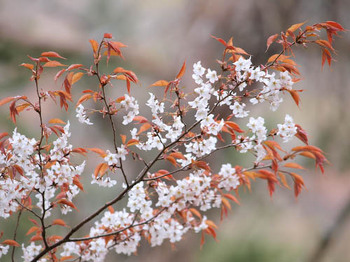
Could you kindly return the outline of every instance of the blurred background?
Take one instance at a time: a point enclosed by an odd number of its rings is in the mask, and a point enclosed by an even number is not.
[[[99,41],[105,32],[112,33],[116,39],[128,45],[124,52],[125,61],[118,61],[123,67],[133,70],[138,76],[143,89],[159,79],[173,79],[186,58],[188,68],[184,84],[191,88],[191,65],[200,59],[203,66],[218,69],[215,61],[221,54],[223,46],[209,36],[213,35],[225,39],[233,36],[235,45],[243,48],[250,53],[255,64],[263,63],[274,51],[275,46],[266,54],[266,39],[271,35],[287,29],[290,25],[306,21],[310,24],[333,20],[350,30],[350,3],[346,0],[225,0],[208,1],[200,0],[120,0],[74,0],[47,1],[43,0],[0,0],[0,98],[23,94],[34,98],[33,82],[28,81],[29,72],[17,65],[29,61],[26,55],[39,56],[42,51],[56,51],[68,59],[67,64],[82,63],[88,65],[92,62],[89,39],[93,38]],[[241,192],[241,206],[235,206],[227,218],[221,222],[217,211],[209,215],[219,226],[217,242],[208,237],[204,247],[200,250],[200,237],[192,233],[186,235],[183,241],[172,247],[168,242],[157,248],[150,248],[146,242],[141,245],[137,256],[118,256],[111,254],[107,261],[174,261],[263,262],[268,261],[343,262],[350,261],[350,227],[349,212],[344,212],[350,200],[350,113],[349,107],[350,95],[350,34],[346,33],[334,43],[338,54],[332,68],[321,68],[321,51],[316,47],[295,50],[296,58],[303,79],[295,87],[303,90],[300,108],[295,106],[289,97],[277,113],[273,114],[268,110],[262,114],[268,122],[282,122],[285,112],[289,112],[308,133],[312,143],[324,150],[331,163],[323,175],[311,165],[308,171],[303,172],[307,188],[296,201],[292,191],[279,189],[271,199],[264,182],[255,182],[251,193]],[[108,149],[110,133],[101,130],[106,123],[93,118],[94,128],[87,130],[73,123],[73,145],[90,146],[91,136],[97,146]],[[82,201],[79,214],[71,216],[73,221],[92,211],[94,206],[111,197],[100,192],[99,197],[86,200],[87,195],[79,197]],[[20,117],[18,122],[20,132],[36,137],[38,130],[32,117]],[[11,132],[15,126],[10,123],[7,110],[3,107],[0,113],[1,132]],[[82,90],[95,87],[97,82],[85,81],[78,82],[73,91],[78,96]],[[244,165],[243,156],[220,155],[223,161],[229,160],[234,164]],[[56,70],[41,82],[43,88],[57,88],[51,78]],[[0,231],[6,231],[16,222],[0,220]],[[47,107],[47,119],[52,115],[66,119],[64,111],[60,117]],[[142,102],[149,97],[143,97],[138,90],[134,93]],[[24,234],[30,225],[24,225],[20,229]],[[330,239],[326,237],[329,232],[335,232]],[[320,248],[327,239],[331,240]]]

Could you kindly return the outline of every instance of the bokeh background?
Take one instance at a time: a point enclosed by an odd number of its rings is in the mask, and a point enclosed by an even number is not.
[[[160,79],[173,79],[186,58],[188,66],[185,84],[193,87],[190,77],[191,63],[201,60],[205,67],[216,68],[215,59],[221,55],[222,46],[209,36],[213,35],[226,39],[233,36],[235,45],[242,47],[253,56],[254,64],[263,63],[269,55],[265,53],[266,40],[269,36],[287,29],[290,25],[305,21],[310,24],[332,19],[350,30],[350,3],[346,0],[218,0],[214,1],[198,0],[126,0],[122,1],[110,0],[63,0],[57,1],[35,0],[0,0],[0,97],[23,94],[30,97],[34,95],[33,83],[28,81],[29,73],[17,65],[28,61],[26,55],[37,56],[43,51],[54,50],[68,58],[68,63],[91,63],[89,38],[101,39],[104,32],[110,32],[118,40],[130,46],[123,52],[127,60],[120,62],[124,67],[133,70],[142,82],[140,90]],[[297,108],[290,99],[275,115],[267,110],[263,114],[268,121],[278,122],[285,112],[290,112],[296,121],[306,129],[313,143],[323,149],[331,163],[323,176],[310,165],[310,170],[303,172],[307,188],[296,201],[292,191],[278,189],[273,198],[269,197],[265,183],[260,182],[254,183],[252,193],[241,194],[241,206],[235,206],[224,222],[214,213],[209,216],[220,225],[216,242],[209,238],[201,251],[199,236],[187,234],[184,240],[174,247],[168,243],[156,248],[151,248],[145,243],[140,248],[137,256],[118,256],[111,254],[107,261],[208,261],[229,262],[302,261],[343,262],[350,261],[350,229],[349,214],[344,211],[350,200],[350,73],[350,35],[346,32],[335,44],[338,54],[332,68],[321,68],[321,54],[318,48],[299,49],[295,51],[303,81],[295,85],[303,90],[301,107]],[[90,146],[92,135],[101,148],[108,148],[110,135],[103,127],[106,123],[92,118],[97,123],[90,132],[75,124],[73,132],[79,132],[72,144]],[[82,207],[77,217],[72,216],[72,225],[79,216],[90,213],[94,206],[111,197],[97,190],[90,199],[86,200],[87,195],[81,197]],[[38,130],[32,117],[21,117],[18,122],[21,132],[35,136]],[[9,122],[8,111],[1,107],[0,118],[1,131],[11,131],[15,127]],[[244,164],[244,159],[238,155],[223,155],[219,157],[235,164]],[[83,88],[93,87],[97,82],[81,81],[74,91],[78,95]],[[16,222],[0,220],[0,230],[9,235],[8,229]],[[318,249],[328,232],[336,232],[324,248]],[[46,88],[56,88],[51,76],[42,80]],[[48,106],[46,114],[48,118],[53,113]],[[24,225],[19,229],[25,232],[30,225]],[[145,99],[136,91],[139,100]],[[343,212],[344,220],[338,220]],[[316,252],[321,256],[313,259]],[[94,161],[91,155],[89,160]]]

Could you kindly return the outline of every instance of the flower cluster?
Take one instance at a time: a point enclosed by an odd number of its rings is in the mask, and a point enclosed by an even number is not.
[[[121,101],[121,105],[128,113],[123,118],[123,124],[126,125],[132,122],[135,116],[139,114],[139,107],[138,103],[134,97],[130,96],[127,94],[124,95],[124,100]]]
[[[285,116],[285,120],[283,124],[278,124],[278,130],[277,135],[281,135],[283,139],[283,142],[287,142],[293,137],[297,134],[297,128],[294,123],[293,118],[289,115],[288,114]]]

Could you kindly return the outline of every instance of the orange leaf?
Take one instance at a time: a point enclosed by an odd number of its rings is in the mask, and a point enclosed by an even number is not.
[[[229,202],[226,198],[222,197],[222,199],[221,199],[224,206],[230,210],[231,210],[231,206]]]
[[[300,98],[299,94],[298,93],[296,90],[288,90],[288,91],[292,97],[297,106],[299,106]]]
[[[60,261],[64,261],[75,258],[72,256],[62,256],[60,259]]]
[[[201,214],[198,210],[194,208],[190,208],[189,211],[193,214],[197,216],[198,218],[202,218]]]
[[[55,124],[61,124],[65,125],[66,123],[60,119],[58,118],[52,118],[54,119],[50,119],[48,122],[48,123]]]
[[[78,101],[76,105],[76,107],[78,106],[85,101],[91,99],[92,97],[92,95],[90,94],[85,94],[81,96]]]
[[[271,56],[268,60],[268,62],[271,62],[277,59],[277,61],[281,61],[283,62],[284,60],[289,58],[291,56],[287,56],[278,54],[275,54]]]
[[[26,234],[27,236],[35,232],[36,232],[40,231],[41,233],[41,228],[37,226],[32,226],[27,232]]]
[[[288,28],[287,30],[287,34],[288,36],[288,31],[293,32],[295,31],[303,25],[306,23],[304,22],[302,23],[295,24]]]
[[[104,35],[104,39],[105,38],[111,39],[112,38],[112,34],[110,33],[105,33]]]
[[[62,198],[64,199],[60,199],[56,202],[59,204],[61,204],[69,206],[75,209],[77,209],[75,205],[70,201],[66,199]]]
[[[7,98],[2,98],[4,99],[0,100],[0,106],[1,106],[14,100],[15,99],[17,98],[15,97],[5,97]]]
[[[231,194],[224,194],[223,196],[233,201],[239,205],[240,205],[240,204],[236,197],[235,197]]]
[[[291,162],[289,163],[284,164],[284,167],[298,169],[306,169],[300,165],[296,163]]]
[[[47,51],[49,52],[45,52],[41,53],[41,56],[46,57],[52,57],[64,59],[67,59],[63,57],[56,52],[52,51]]]
[[[98,45],[97,41],[93,40],[95,39],[90,39],[89,41],[93,50],[93,51],[95,55],[98,49]]]
[[[133,119],[133,121],[138,121],[140,123],[147,123],[148,122],[147,118],[146,118],[142,116],[135,116]]]
[[[186,160],[186,159],[181,152],[174,152],[169,155],[173,157],[174,157],[174,158]]]
[[[300,125],[296,124],[295,126],[297,127],[297,134],[295,136],[299,139],[304,143],[307,145],[308,145],[308,140],[306,131],[303,129],[302,128]]]
[[[83,72],[79,72],[75,74],[74,74],[72,78],[72,84],[71,82],[72,85],[81,79],[81,77],[85,74]]]
[[[66,72],[66,69],[64,69],[60,70],[55,76],[54,79],[56,82],[58,78],[65,72]]]
[[[127,147],[134,145],[139,144],[139,140],[135,139],[132,139],[127,142]]]
[[[267,46],[266,51],[267,51],[272,43],[276,40],[279,35],[277,34],[275,34],[271,36],[267,39]]]
[[[52,67],[63,66],[67,66],[57,61],[50,61],[46,63],[42,66],[45,67]]]
[[[69,71],[74,69],[79,68],[83,66],[83,64],[73,64],[71,65],[65,70]]]
[[[101,149],[97,148],[86,148],[89,150],[100,155],[100,156],[104,158],[107,154],[106,153],[106,152]]]
[[[78,177],[79,176],[74,176],[73,180],[73,184],[77,186],[80,190],[84,191],[84,190],[83,186]]]
[[[21,112],[29,106],[31,106],[31,104],[27,103],[23,103],[23,104],[16,106],[16,110],[19,112]]]
[[[324,47],[328,48],[333,51],[334,51],[334,49],[330,43],[326,40],[325,40],[319,39],[321,40],[317,40],[314,42],[323,47]]]
[[[301,152],[300,155],[302,155],[302,156],[314,159],[316,159],[315,155],[309,152]]]
[[[304,183],[303,178],[299,175],[294,173],[290,173],[290,174],[294,179],[294,189],[295,197],[297,197],[300,193],[303,186],[304,188]]]
[[[280,172],[278,172],[278,174],[283,185],[284,186],[289,189],[290,189],[290,186],[289,186],[286,178],[284,174]]]
[[[161,80],[157,81],[150,86],[166,86],[170,83],[168,81],[164,80]]]
[[[138,135],[152,127],[153,126],[149,123],[144,123],[140,128],[137,134]]]
[[[210,167],[208,165],[205,161],[193,161],[193,162],[192,164],[201,169],[203,169],[207,171],[210,171]]]
[[[41,241],[43,239],[41,235],[37,235],[33,236],[30,240],[30,242],[37,241]]]
[[[107,163],[100,163],[95,169],[94,173],[95,177],[99,176],[101,177],[105,174],[109,167]]]
[[[186,69],[186,62],[184,62],[177,76],[176,75],[176,79],[180,79],[184,74]]]
[[[226,40],[225,42],[223,39],[215,37],[216,36],[211,35],[211,37],[218,41],[225,46],[227,46]]]
[[[175,167],[178,165],[174,157],[170,156],[167,156],[165,159],[172,163]]]
[[[6,239],[8,240],[4,240],[2,243],[3,245],[7,245],[19,247],[20,246],[19,243],[14,240]]]
[[[328,65],[331,66],[331,61],[332,59],[331,54],[327,49],[323,48],[322,55],[322,66],[323,68],[326,59],[327,59]]]
[[[65,227],[67,227],[66,222],[65,224],[64,220],[60,219],[55,219],[52,223],[52,225],[57,225]]]
[[[231,121],[225,121],[225,125],[230,127],[231,128],[235,131],[239,133],[243,133],[244,131],[241,129],[240,129],[239,125]]]
[[[34,66],[33,64],[22,63],[20,66],[26,67],[27,69],[32,70],[33,70]]]
[[[217,229],[218,228],[216,224],[212,221],[210,220],[206,220],[206,222],[205,223],[210,227]]]
[[[108,207],[109,212],[113,214],[115,211],[114,209],[111,205],[109,206]]]

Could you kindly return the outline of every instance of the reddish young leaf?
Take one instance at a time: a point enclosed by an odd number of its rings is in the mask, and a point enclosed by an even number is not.
[[[113,37],[111,33],[105,33],[104,35],[104,39],[105,38],[111,39]]]
[[[41,232],[41,228],[37,226],[32,226],[27,232],[26,234],[27,236],[35,232],[39,232],[37,231]]]
[[[279,172],[278,173],[278,174],[282,183],[283,186],[289,189],[290,189],[290,185],[289,187],[286,177],[283,173]]]
[[[299,175],[294,173],[290,173],[291,177],[292,176],[294,180],[294,189],[295,197],[299,197],[297,196],[299,195],[301,191],[304,186],[304,183],[303,178]]]
[[[287,29],[287,34],[288,36],[288,31],[293,32],[295,31],[303,25],[306,23],[304,22],[302,23],[295,24],[291,26]]]
[[[197,216],[197,217],[201,219],[202,217],[201,213],[196,209],[194,208],[190,208],[189,211],[193,214]]]
[[[30,242],[38,241],[42,241],[43,240],[42,236],[37,234],[38,235],[34,235],[30,240]]]
[[[328,65],[331,66],[331,61],[332,59],[331,54],[327,49],[323,48],[322,51],[322,66],[323,68],[326,59],[327,59]]]
[[[50,52],[45,52],[41,53],[41,56],[44,57],[52,57],[64,59],[67,59],[63,57],[56,52],[52,51],[48,51]]]
[[[166,160],[170,162],[170,163],[176,167],[177,165],[178,167],[178,164],[175,159],[175,158],[171,156],[169,156],[165,157]]]
[[[179,72],[176,77],[176,79],[178,79],[182,78],[183,74],[184,75],[186,68],[186,62],[184,62]]]
[[[79,68],[83,66],[83,64],[73,64],[69,66],[66,70],[68,71]]]
[[[299,106],[300,101],[300,97],[297,90],[288,90],[288,91],[292,97],[297,106]]]
[[[200,169],[207,170],[205,171],[209,171],[211,170],[207,163],[204,161],[193,161],[192,164],[193,165]]]
[[[82,72],[77,72],[79,73],[75,73],[72,78],[72,84],[71,82],[72,86],[74,84],[81,79],[81,77],[85,74]]]
[[[240,129],[239,125],[231,121],[225,121],[225,125],[231,128],[235,131],[239,133],[243,133],[244,131],[241,129]]]
[[[65,224],[64,220],[60,219],[55,219],[52,223],[52,225],[57,225],[65,227],[67,227],[66,222]]]
[[[296,124],[295,126],[297,127],[297,134],[295,136],[299,139],[304,143],[307,145],[308,145],[308,140],[306,131],[303,129],[302,128],[300,125]]]
[[[5,97],[7,98],[2,98],[4,99],[0,100],[0,106],[1,106],[14,100],[15,99],[17,98],[15,97]]]
[[[96,55],[98,48],[99,45],[98,42],[93,39],[90,39],[89,41],[93,50],[94,54]]]
[[[68,206],[74,209],[77,209],[75,205],[70,201],[64,198],[62,199],[60,199],[56,202],[59,204],[67,205]]]
[[[85,101],[86,101],[92,98],[92,95],[90,94],[85,94],[81,96],[78,101],[76,105],[77,108],[81,103],[83,103]]]
[[[100,165],[99,163],[95,169],[94,174],[95,177],[97,177],[99,176],[100,177],[104,176],[109,167],[107,163],[100,163]]]
[[[181,152],[172,152],[174,153],[170,153],[170,156],[174,157],[174,158],[186,160],[186,159]]]
[[[168,81],[164,80],[161,80],[157,81],[150,86],[166,86],[170,83]]]
[[[233,201],[239,205],[240,205],[240,204],[236,197],[231,194],[224,194],[223,196]]]
[[[61,124],[65,125],[67,123],[58,118],[52,118],[54,119],[50,119],[48,122],[48,123],[55,124]]]
[[[7,239],[2,242],[3,245],[7,245],[19,247],[21,245],[19,243],[14,240]]]
[[[64,72],[66,72],[66,69],[64,69],[60,70],[56,75],[55,74],[54,81],[58,81],[57,80]]]
[[[107,155],[105,151],[99,148],[87,148],[87,150],[91,151],[98,154],[103,158]]]
[[[126,145],[128,147],[139,144],[139,140],[135,139],[132,139],[128,141]]]
[[[147,118],[146,118],[142,116],[135,116],[133,119],[133,121],[137,121],[141,124],[142,123],[147,123],[148,122]]]
[[[73,180],[73,184],[77,186],[81,191],[84,191],[83,185],[80,181],[78,177],[79,176],[74,176]]]
[[[147,130],[153,126],[149,123],[144,123],[140,128],[137,134],[138,135],[139,135],[143,132]]]
[[[216,36],[211,35],[211,37],[218,41],[226,47],[227,45],[226,41],[223,40],[223,39],[215,37]]]
[[[283,166],[288,168],[301,169],[305,169],[305,168],[298,164],[293,162],[290,162],[283,165]]]
[[[42,66],[45,67],[52,67],[63,66],[67,66],[57,61],[50,61],[46,63]]]
[[[20,66],[26,67],[27,69],[32,70],[34,69],[34,65],[32,64],[22,63]]]
[[[275,42],[275,41],[279,35],[280,34],[275,34],[271,36],[267,39],[267,47],[265,52],[267,51],[272,43]]]
[[[120,134],[121,140],[122,138],[122,143],[125,144],[126,140],[126,135]]]

